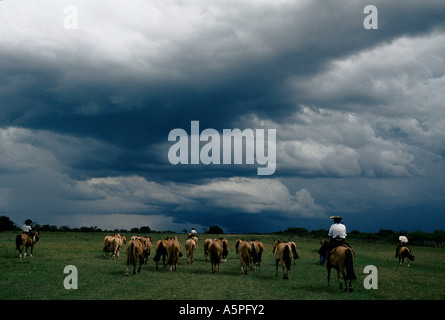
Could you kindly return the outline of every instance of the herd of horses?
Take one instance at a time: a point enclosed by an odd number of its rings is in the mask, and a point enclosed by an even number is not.
[[[129,276],[129,266],[133,265],[133,274],[136,274],[137,263],[139,262],[137,273],[141,271],[142,265],[147,263],[152,247],[152,241],[151,237],[133,236],[128,242],[125,236],[118,234],[105,237],[103,251],[105,257],[108,253],[113,260],[118,258],[124,244],[126,244],[126,254],[127,260],[126,275]],[[327,272],[327,282],[329,287],[331,268],[336,270],[340,289],[345,286],[344,291],[353,291],[351,281],[356,279],[353,264],[355,254],[352,248],[346,244],[342,244],[329,249],[326,260]],[[244,240],[237,240],[235,244],[236,253],[239,257],[241,266],[241,275],[247,275],[249,269],[254,270],[261,266],[261,260],[264,249],[264,245],[261,241],[255,240],[248,241]],[[162,257],[162,268],[170,267],[170,271],[176,271],[179,260],[182,256],[181,245],[178,237],[167,237],[156,242],[155,253],[153,260],[156,264],[156,270],[158,270],[158,265]],[[274,255],[276,270],[275,277],[277,277],[280,264],[282,268],[283,279],[288,279],[288,275],[292,262],[299,258],[295,242],[289,242],[274,240],[272,251]],[[203,244],[205,260],[210,261],[212,273],[219,272],[221,263],[227,261],[229,243],[226,238],[217,238],[213,239],[207,238]],[[39,241],[40,234],[36,231],[31,234],[21,234],[16,236],[16,248],[19,252],[19,258],[26,258],[27,250],[31,247],[31,259],[34,245]],[[198,237],[189,235],[185,243],[187,255],[187,264],[193,264],[193,257],[198,245]],[[414,257],[409,247],[403,246],[398,251],[399,265],[403,264],[404,260],[413,261]],[[322,249],[327,244],[323,239],[320,244]]]

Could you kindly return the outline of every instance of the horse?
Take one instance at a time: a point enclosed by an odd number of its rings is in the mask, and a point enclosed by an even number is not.
[[[256,247],[255,242],[250,242],[242,240],[237,240],[236,243],[235,247],[240,259],[241,267],[241,274],[243,275],[247,275],[248,273],[248,268],[249,266],[251,270],[255,270],[258,257],[257,256],[257,251]],[[254,263],[251,267],[250,263],[252,262]]]
[[[278,263],[281,262],[283,273],[283,279],[288,279],[288,273],[291,267],[291,254],[292,250],[291,246],[287,243],[279,240],[275,240],[274,243],[272,252],[274,253],[276,266],[276,273],[275,277],[279,276],[278,275]]]
[[[149,258],[148,258],[151,252],[152,245],[152,241],[151,237],[147,236],[147,237],[138,236],[134,236],[130,239],[133,240],[137,240],[135,239],[142,241],[144,244],[144,250],[143,254],[144,258],[144,264],[147,264]]]
[[[23,257],[26,258],[28,247],[31,247],[31,250],[30,257],[33,258],[33,248],[35,244],[39,241],[39,236],[40,236],[38,231],[34,231],[34,232],[32,236],[28,234],[20,234],[16,236],[16,248],[19,252],[19,257],[21,260],[22,256],[23,249],[25,249],[25,252]]]
[[[353,288],[351,282],[352,280],[356,280],[357,278],[355,274],[353,266],[353,262],[355,255],[354,251],[347,245],[343,244],[331,249],[327,259],[327,282],[328,288],[330,285],[330,273],[332,268],[337,269],[337,278],[339,282],[339,288],[342,289],[342,285],[341,276],[342,276],[344,281],[346,293],[349,287],[349,293],[353,291]],[[348,287],[348,279],[349,281],[349,285]]]
[[[155,251],[156,253],[153,259],[156,263],[156,270],[158,270],[158,264],[160,260],[161,256],[162,257],[163,263],[163,268],[167,268],[165,267],[167,266],[165,261],[167,254],[167,250],[168,240],[172,238],[167,237],[166,239],[162,240],[158,240],[155,247]]]
[[[210,245],[208,250],[211,264],[212,273],[215,273],[216,271],[220,272],[220,266],[221,258],[224,248],[224,244],[222,240],[220,239],[214,239]]]
[[[221,257],[221,262],[227,262],[227,260],[229,244],[228,240],[225,238],[221,238],[221,240],[223,243],[223,251]]]
[[[177,271],[177,267],[180,255],[181,256],[182,256],[180,243],[177,237],[173,237],[175,238],[170,238],[167,242],[167,264],[170,265],[170,271]]]
[[[290,245],[292,251],[294,263],[294,265],[296,265],[296,261],[295,260],[300,258],[296,250],[296,246],[295,242],[291,241],[286,242]]]
[[[114,235],[112,236],[105,236],[104,241],[104,245],[103,249],[104,253],[104,257],[106,256],[108,252],[112,252],[113,251],[112,246],[113,241],[115,237]]]
[[[126,276],[128,276],[128,270],[130,263],[131,262],[133,266],[133,274],[136,274],[136,268],[137,261],[139,258],[139,265],[138,270],[137,272],[140,273],[141,267],[144,261],[144,256],[145,244],[143,240],[139,239],[131,239],[127,244],[126,250],[127,262],[126,272]]]
[[[197,237],[191,237],[186,240],[185,244],[187,255],[187,264],[193,264],[193,258],[194,252],[197,246]]]
[[[207,237],[204,241],[204,246],[203,244],[204,250],[204,254],[206,262],[208,260],[208,256],[209,252],[208,250],[210,246],[213,241],[212,239],[208,238]]]
[[[410,261],[414,261],[414,257],[415,258],[411,253],[410,247],[402,246],[399,251],[398,254],[399,261],[399,265],[402,266],[404,262],[404,259],[407,258],[408,267],[410,267]]]
[[[126,243],[127,240],[126,237],[119,234],[115,234],[112,236],[105,236],[104,241],[104,245],[103,249],[104,253],[104,257],[108,254],[106,253],[111,253],[111,257],[114,261],[116,254],[119,259],[119,254],[121,250],[123,243]]]
[[[125,236],[117,235],[112,240],[111,246],[112,250],[112,259],[114,260],[117,255],[117,259],[119,259],[119,255],[123,245],[124,244],[126,243],[126,238]]]
[[[253,243],[256,251],[256,260],[255,267],[260,267],[262,256],[262,254],[264,250],[264,244],[261,242],[257,240],[252,240],[251,242],[251,246]]]

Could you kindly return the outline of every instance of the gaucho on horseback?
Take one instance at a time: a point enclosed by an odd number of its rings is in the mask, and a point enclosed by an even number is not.
[[[331,239],[322,246],[319,251],[320,259],[317,263],[319,265],[324,265],[325,260],[330,254],[335,247],[342,245],[346,245],[350,247],[346,242],[346,238],[347,234],[346,231],[346,227],[342,222],[341,224],[342,217],[336,216],[331,216],[330,219],[333,219],[333,223],[330,227],[328,235]]]
[[[335,221],[331,226],[328,233],[330,240],[329,242],[325,242],[320,249],[319,253],[325,255],[328,276],[327,277],[328,287],[330,284],[330,277],[331,269],[333,268],[337,270],[337,277],[340,289],[342,289],[341,277],[343,277],[346,292],[349,288],[350,293],[353,291],[351,281],[357,278],[354,271],[353,262],[355,255],[351,247],[346,242],[346,229],[345,225],[341,223],[342,218],[338,216],[329,217]]]
[[[16,248],[19,252],[19,258],[22,258],[22,253],[25,248],[24,258],[25,256],[26,258],[26,254],[28,247],[31,247],[31,254],[30,256],[32,257],[33,250],[34,244],[38,242],[39,240],[39,234],[37,231],[33,231],[31,226],[33,222],[32,221],[31,219],[27,219],[25,222],[24,226],[22,228],[22,234],[17,235],[16,240]]]

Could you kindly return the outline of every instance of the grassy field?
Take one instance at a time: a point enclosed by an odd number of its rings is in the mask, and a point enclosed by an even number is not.
[[[288,280],[283,280],[280,267],[278,278],[275,277],[275,264],[272,252],[273,235],[226,235],[230,244],[228,261],[221,265],[220,272],[212,275],[210,263],[204,260],[202,245],[205,237],[216,237],[201,234],[194,264],[187,266],[184,246],[186,235],[179,235],[184,255],[180,260],[178,271],[172,273],[167,270],[156,270],[152,252],[149,263],[144,265],[140,274],[125,277],[126,259],[124,247],[119,260],[113,260],[104,256],[102,252],[104,233],[43,233],[34,251],[34,258],[19,259],[14,240],[17,233],[5,232],[0,234],[0,299],[89,300],[143,300],[147,299],[174,300],[308,300],[336,300],[340,299],[365,300],[430,300],[445,299],[445,248],[412,247],[416,260],[411,263],[411,267],[400,266],[394,256],[394,245],[382,243],[375,244],[359,242],[350,242],[357,255],[354,267],[358,278],[354,284],[354,292],[348,293],[339,290],[334,272],[331,287],[326,286],[326,268],[317,266],[319,241],[317,239],[291,238],[286,237],[281,240],[295,240],[300,258],[291,268]],[[250,239],[254,237],[266,244],[261,267],[245,276],[241,276],[240,263],[234,248],[235,240],[241,238]],[[66,276],[63,272],[66,265],[75,265],[78,270],[78,290],[65,290],[63,283]],[[363,271],[366,265],[375,265],[378,271],[378,289],[365,289],[363,283],[366,275]],[[153,243],[166,234],[152,234]],[[39,290],[32,290],[35,286]]]

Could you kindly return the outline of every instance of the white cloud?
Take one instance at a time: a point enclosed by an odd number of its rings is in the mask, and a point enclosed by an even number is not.
[[[115,210],[119,209],[119,203],[123,204],[130,200],[135,204],[139,203],[142,210],[144,205],[159,206],[155,209],[162,212],[170,209],[174,211],[191,211],[206,212],[221,209],[240,211],[254,214],[262,212],[278,212],[278,214],[309,217],[308,216],[318,217],[322,215],[324,209],[315,203],[308,190],[303,189],[294,196],[290,196],[288,188],[277,179],[245,178],[238,177],[213,179],[196,184],[165,183],[161,184],[137,176],[117,177],[103,178],[98,182],[86,181],[91,186],[96,190],[104,194],[103,204],[112,203]]]
[[[314,107],[302,106],[300,110],[293,113],[280,122],[263,119],[250,115],[246,119],[245,123],[253,128],[258,127],[266,127],[277,128],[277,173],[281,170],[287,174],[307,176],[346,177],[407,177],[421,173],[421,169],[416,166],[417,157],[423,156],[415,145],[407,144],[391,137],[379,136],[376,130],[375,120],[367,114],[340,111]]]

